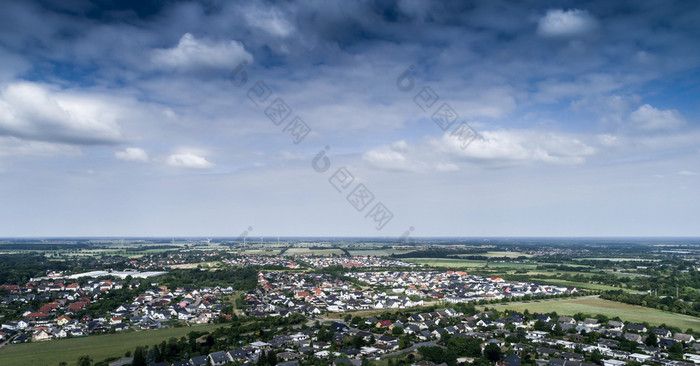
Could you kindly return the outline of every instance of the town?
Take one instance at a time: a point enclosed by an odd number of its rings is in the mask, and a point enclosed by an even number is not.
[[[601,292],[583,282],[581,288],[557,279],[528,281],[518,275],[487,275],[456,269],[434,269],[417,259],[401,259],[384,256],[361,255],[255,254],[237,249],[176,250],[130,258],[115,256],[92,259],[88,267],[83,256],[70,257],[87,271],[77,272],[61,268],[47,268],[42,276],[33,276],[23,283],[7,283],[0,285],[1,335],[7,347],[85,339],[106,339],[113,336],[183,329],[182,334],[202,342],[182,344],[176,337],[170,340],[175,351],[138,346],[119,357],[102,360],[106,365],[119,360],[134,364],[177,365],[337,365],[449,365],[497,362],[502,365],[605,366],[648,364],[688,366],[700,362],[700,343],[695,330],[660,324],[628,321],[619,316],[579,312],[562,315],[552,311],[536,311],[537,305],[570,301],[600,301]],[[517,267],[529,253],[522,251],[512,261]],[[443,249],[420,248],[418,253],[444,253]],[[196,332],[214,326],[219,330]],[[475,272],[494,273],[484,268]]]

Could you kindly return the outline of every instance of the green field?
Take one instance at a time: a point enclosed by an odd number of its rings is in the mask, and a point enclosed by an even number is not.
[[[653,262],[657,262],[661,260],[659,259],[631,258],[574,258],[574,260],[581,260],[602,261],[622,262],[627,261],[638,261]]]
[[[33,343],[8,345],[0,349],[0,365],[12,365],[55,366],[64,361],[71,365],[75,365],[79,356],[90,355],[95,362],[111,357],[122,357],[127,350],[132,352],[138,346],[152,345],[157,344],[172,337],[179,338],[192,331],[210,331],[223,325],[219,324],[206,325],[163,329],[147,331],[139,331],[116,334],[101,335]]]
[[[414,251],[416,251],[412,249],[358,249],[348,250],[352,256],[388,256],[394,254],[403,254]]]
[[[305,255],[309,256],[314,255],[321,256],[340,255],[344,255],[343,251],[339,249],[320,249],[298,248],[290,248],[283,254],[287,256],[294,255]]]
[[[458,256],[471,256],[473,255],[489,257],[498,257],[502,258],[503,257],[512,258],[525,257],[529,258],[534,256],[533,255],[525,253],[509,251],[489,251],[485,253],[469,254],[461,254]]]
[[[573,315],[577,313],[581,313],[593,315],[599,314],[611,317],[619,316],[623,321],[636,322],[647,322],[652,325],[659,325],[664,323],[670,326],[675,326],[685,331],[688,327],[696,330],[700,330],[700,318],[662,311],[655,309],[632,305],[590,297],[583,298],[568,299],[523,303],[517,303],[500,305],[495,308],[502,310],[506,308],[518,311],[523,311],[527,309],[531,312],[556,312],[560,315]]]
[[[478,268],[485,267],[487,263],[485,260],[472,260],[448,258],[411,258],[407,259],[403,259],[404,261],[419,264],[425,264],[430,266],[451,268],[458,269]],[[488,264],[489,268],[503,268],[526,269],[535,269],[538,264],[530,263],[497,262],[489,261]]]
[[[279,254],[282,250],[278,248],[266,248],[264,249],[247,249],[243,251],[240,252],[246,254],[259,255],[271,255],[275,256]]]
[[[633,290],[601,284],[595,284],[583,282],[579,282],[563,280],[558,279],[536,278],[531,278],[530,281],[547,284],[558,286],[572,286],[578,288],[585,289],[606,291],[611,290],[620,290],[634,292],[638,292]]]

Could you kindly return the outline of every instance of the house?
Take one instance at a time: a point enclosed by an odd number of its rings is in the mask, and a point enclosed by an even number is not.
[[[558,318],[558,322],[561,326],[561,324],[576,324],[576,320],[571,317],[567,316],[561,316]]]
[[[190,358],[190,364],[193,366],[207,366],[207,362],[208,356],[203,355],[201,356],[197,356]]]
[[[344,324],[339,322],[335,322],[329,327],[334,331],[343,333],[349,331],[349,327],[348,327]]]
[[[695,340],[695,339],[692,335],[688,334],[680,333],[676,333],[673,338],[674,340],[687,343],[696,341]]]
[[[636,333],[625,333],[624,336],[625,339],[629,341],[632,341],[636,342],[641,343],[642,339],[641,335]]]
[[[608,328],[608,329],[621,330],[624,328],[624,323],[619,321],[611,320],[607,322]]]
[[[276,354],[277,358],[282,360],[286,362],[287,361],[291,361],[296,360],[302,357],[300,354],[292,352],[284,352]]]
[[[227,352],[227,356],[230,362],[242,362],[246,360],[247,358],[247,353],[243,350],[239,348],[240,349],[237,349],[231,350]]]
[[[33,333],[32,338],[33,341],[46,341],[51,339],[52,337],[46,330],[42,329],[39,330]]]
[[[607,359],[609,360],[602,360],[603,366],[622,366],[626,365],[626,362],[619,360],[611,359]]]
[[[666,329],[659,328],[655,328],[651,331],[658,337],[660,337],[667,338],[672,336],[672,332]]]
[[[361,363],[354,362],[354,361],[347,358],[336,358],[332,363],[333,366],[359,366]]]
[[[647,331],[647,327],[642,324],[638,324],[630,323],[625,326],[625,330],[627,331],[631,331],[635,332],[646,333]]]
[[[597,319],[591,318],[586,318],[583,323],[586,327],[592,328],[596,328],[600,327],[599,321]]]
[[[521,360],[519,356],[516,354],[512,354],[514,355],[506,356],[501,363],[501,365],[506,366],[518,366],[521,364]]]
[[[218,366],[223,365],[229,362],[228,356],[227,355],[225,351],[219,351],[217,352],[209,353],[208,358],[212,366]]]

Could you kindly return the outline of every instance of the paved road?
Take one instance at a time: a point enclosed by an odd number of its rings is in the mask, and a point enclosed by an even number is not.
[[[124,358],[122,359],[109,364],[109,366],[123,366],[129,364],[131,364],[133,360],[133,357],[127,357],[129,358]]]
[[[435,346],[437,343],[437,339],[432,341],[417,343],[415,344],[410,347],[391,353],[381,355],[378,357],[383,358],[390,357],[398,355],[415,350],[423,346]]]
[[[15,336],[10,337],[6,340],[4,342],[0,343],[0,348],[4,347],[6,345],[14,339],[18,334],[13,335]]]

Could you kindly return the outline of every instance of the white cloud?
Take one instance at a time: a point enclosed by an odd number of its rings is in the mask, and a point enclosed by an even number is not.
[[[247,52],[242,44],[236,41],[226,41],[216,42],[205,39],[197,39],[189,33],[185,33],[181,38],[177,46],[173,48],[165,49],[158,49],[153,51],[152,59],[155,64],[174,70],[181,71],[222,70],[230,69],[242,62],[252,62],[253,58],[251,54]]]
[[[426,167],[424,163],[410,159],[400,152],[383,147],[365,152],[362,156],[363,160],[378,168],[389,170],[420,172],[426,171]]]
[[[211,163],[205,158],[192,153],[180,153],[169,155],[166,162],[168,166],[180,168],[199,169],[208,169],[213,168],[215,164]]]
[[[683,170],[678,172],[679,175],[688,176],[695,176],[700,175],[700,174],[697,173],[692,171],[687,170]]]
[[[634,126],[643,130],[649,131],[674,129],[685,124],[685,118],[676,110],[660,110],[653,107],[648,104],[645,104],[630,114],[630,120]]]
[[[539,19],[538,24],[537,33],[543,37],[556,38],[569,38],[574,37],[588,33],[596,28],[597,23],[586,10],[573,9],[567,10],[553,9],[547,11],[546,15]]]
[[[458,138],[448,133],[444,134],[441,139],[432,141],[433,145],[437,147],[448,155],[458,159],[497,165],[510,165],[539,162],[555,164],[579,164],[584,162],[586,157],[594,154],[596,150],[576,138],[552,133],[545,133],[541,134],[535,131],[500,130],[498,131],[486,131],[480,132],[481,137],[474,140],[465,148],[461,147],[462,143]]]
[[[120,160],[140,162],[147,162],[149,158],[147,153],[143,149],[130,147],[125,149],[124,151],[119,151],[115,152],[115,157]]]
[[[458,171],[463,163],[474,163],[496,167],[504,167],[540,163],[560,165],[583,164],[586,158],[597,153],[596,149],[574,136],[552,133],[542,133],[538,131],[514,130],[480,131],[480,138],[475,139],[466,147],[462,149],[462,141],[448,132],[440,138],[433,138],[410,144],[403,140],[367,151],[362,156],[363,160],[376,168],[421,173],[432,171],[445,172]]]
[[[58,156],[76,156],[80,154],[80,150],[73,146],[65,144],[52,143],[40,141],[27,141],[19,139],[15,137],[6,137],[0,136],[0,157],[25,156],[55,157]]]
[[[99,96],[85,96],[71,93],[67,91],[58,91],[52,90],[46,85],[28,82],[18,82],[7,85],[0,94],[0,135],[7,135],[27,140],[55,142],[74,144],[111,144],[120,142],[123,138],[117,121],[121,114],[119,107],[111,105],[101,100]]]
[[[246,22],[252,27],[257,28],[265,32],[278,37],[284,38],[288,36],[293,32],[294,28],[284,17],[284,16],[277,8],[263,9],[256,7],[249,7],[244,9]]]
[[[610,134],[599,134],[598,136],[597,134],[597,139],[600,144],[607,147],[616,145],[620,142],[617,136]]]
[[[438,163],[434,168],[438,171],[444,172],[457,171],[459,170],[459,166],[453,163]]]

